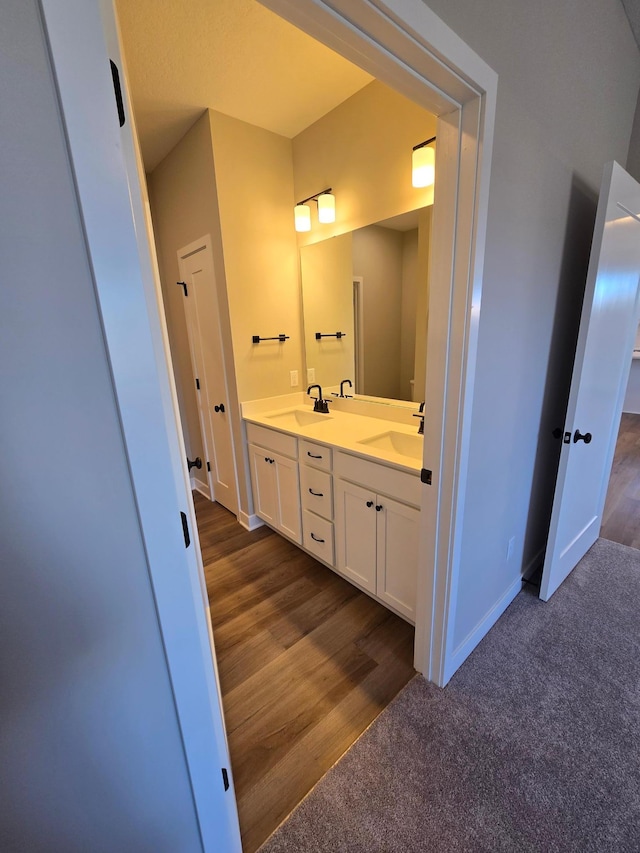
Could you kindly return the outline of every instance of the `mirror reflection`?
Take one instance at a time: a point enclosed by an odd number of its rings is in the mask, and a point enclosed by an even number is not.
[[[315,381],[330,391],[338,391],[341,380],[350,379],[354,388],[345,387],[345,391],[360,396],[417,402],[423,394],[425,375],[428,293],[428,262],[432,206],[402,214],[320,242],[300,247],[300,258],[306,367],[315,373]]]

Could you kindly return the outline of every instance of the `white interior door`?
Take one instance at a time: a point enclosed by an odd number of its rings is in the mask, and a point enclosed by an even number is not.
[[[544,601],[551,596],[598,537],[629,371],[638,319],[638,287],[640,279],[640,186],[618,163],[612,162],[605,167],[595,225],[562,448],[540,595]]]
[[[215,294],[216,286],[210,240],[206,237],[180,250],[178,256],[181,279],[185,286],[185,296],[184,301],[190,352],[203,441],[209,466],[208,479],[211,497],[236,515],[238,510],[238,499],[233,447],[222,345]]]

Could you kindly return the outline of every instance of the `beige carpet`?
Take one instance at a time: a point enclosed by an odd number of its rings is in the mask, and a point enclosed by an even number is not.
[[[640,851],[640,551],[600,539],[547,605],[525,589],[443,691],[416,676],[261,849],[261,853],[376,853],[527,852],[618,853]]]

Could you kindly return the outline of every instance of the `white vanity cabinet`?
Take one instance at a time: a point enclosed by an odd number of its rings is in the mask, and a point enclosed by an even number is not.
[[[305,549],[332,567],[335,567],[333,507],[332,448],[308,441],[301,440],[299,457],[300,461],[300,476],[301,498],[303,513],[303,544]]]
[[[302,543],[300,491],[297,457],[297,439],[277,431],[250,424],[248,430],[250,466],[255,510],[256,514],[271,526],[298,544]]]
[[[415,622],[415,615],[421,490],[419,472],[401,464],[379,461],[330,440],[324,442],[248,421],[247,433],[254,507],[257,516],[396,613],[411,622]],[[328,435],[323,426],[322,437]]]
[[[391,607],[395,611],[411,621],[415,621],[415,611],[420,513],[418,507],[420,490],[418,477],[339,452],[336,456],[335,511],[337,570]]]

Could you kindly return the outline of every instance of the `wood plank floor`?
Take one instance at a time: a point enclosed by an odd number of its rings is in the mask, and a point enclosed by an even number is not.
[[[212,619],[244,851],[253,853],[415,673],[412,666],[414,628],[265,526],[249,534],[229,511],[195,493],[194,497]]]
[[[600,534],[604,538],[636,548],[640,549],[640,415],[636,414],[623,413],[614,458],[603,515],[603,523]]]

